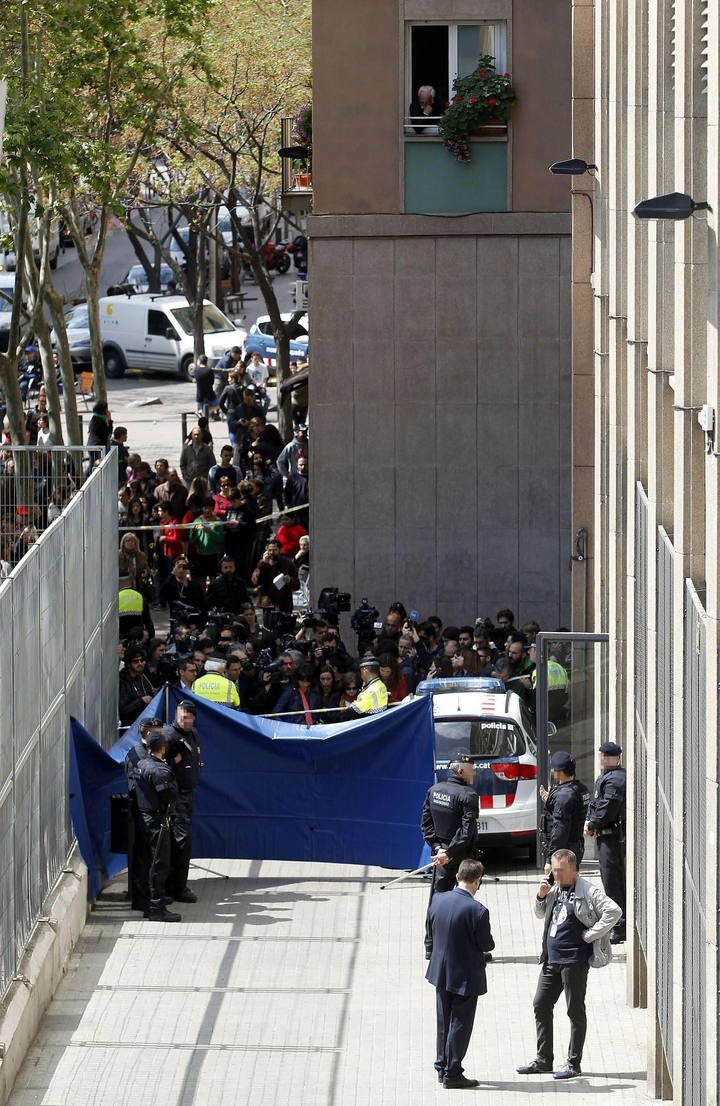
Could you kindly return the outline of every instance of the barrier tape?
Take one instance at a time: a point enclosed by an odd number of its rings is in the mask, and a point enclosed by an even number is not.
[[[177,529],[193,529],[197,520],[190,523],[167,523],[163,524],[128,526],[118,526],[118,531],[138,532],[139,531],[152,531],[160,535],[163,525]],[[308,503],[284,510],[280,510],[260,517],[255,521],[258,525],[264,522],[310,508]],[[216,525],[225,526],[230,520],[216,519],[212,521],[212,525]]]

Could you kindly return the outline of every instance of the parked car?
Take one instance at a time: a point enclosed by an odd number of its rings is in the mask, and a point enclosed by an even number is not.
[[[246,355],[256,352],[260,353],[264,361],[271,366],[275,364],[276,358],[276,343],[271,327],[270,316],[261,314],[249,329],[244,349]],[[309,325],[308,315],[301,317],[297,325],[298,336],[290,341],[290,355],[293,360],[306,360],[308,355],[309,341],[308,329]],[[280,317],[286,322],[292,318],[292,313],[285,313]]]
[[[537,826],[537,765],[535,731],[532,717],[516,693],[506,691],[502,681],[489,676],[425,680],[418,685],[414,696],[431,695],[433,700],[435,743],[435,774],[438,781],[449,776],[449,764],[456,755],[471,756],[474,768],[474,785],[479,797],[479,838],[484,846],[515,844],[535,849]]]
[[[156,294],[106,296],[100,300],[100,325],[106,373],[109,378],[121,377],[128,367],[178,374],[188,380],[194,353],[194,343],[191,317],[187,299],[183,296],[160,296]],[[245,336],[214,304],[206,300],[203,307],[205,342],[210,365],[214,366],[229,348],[240,343]],[[87,327],[87,307],[81,304],[68,315],[72,361],[79,366],[90,362],[90,345]],[[54,331],[51,339],[55,343]]]
[[[75,306],[64,316],[73,368],[77,372],[87,368],[91,365],[91,352],[87,305],[83,303]],[[56,333],[54,328],[51,333],[51,343],[56,349]]]
[[[59,223],[56,219],[50,225],[50,243],[49,248],[50,268],[54,270],[57,266],[60,249],[60,242]],[[16,267],[16,257],[14,249],[0,249],[0,271],[14,271]],[[39,262],[40,250],[37,225],[34,215],[29,215],[29,221],[31,236],[31,246],[34,259]],[[12,228],[7,212],[0,209],[0,235],[5,236],[11,234]]]
[[[144,267],[140,264],[132,265],[119,285],[126,287],[130,287],[138,294],[149,292],[149,279]],[[168,263],[162,263],[160,269],[160,291],[166,292],[171,285],[176,285],[177,281],[174,271]]]
[[[15,284],[16,278],[14,273],[0,272],[0,351],[6,352],[8,348],[12,312],[15,293]]]

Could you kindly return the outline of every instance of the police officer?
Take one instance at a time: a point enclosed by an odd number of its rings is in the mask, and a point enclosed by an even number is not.
[[[367,656],[360,659],[359,670],[363,686],[355,701],[349,708],[348,717],[377,714],[387,709],[388,701],[388,691],[386,686],[379,676],[379,662],[374,656]]]
[[[149,908],[149,896],[148,875],[150,860],[145,844],[136,791],[136,775],[138,763],[147,755],[147,739],[153,733],[159,733],[162,729],[162,722],[157,719],[143,719],[139,724],[140,741],[130,749],[125,758],[125,768],[128,790],[128,891],[131,902],[131,909],[146,912]]]
[[[545,806],[541,826],[541,836],[546,873],[550,871],[550,857],[560,848],[570,849],[575,853],[579,866],[584,853],[584,829],[589,803],[589,793],[585,785],[575,778],[575,761],[568,752],[560,751],[552,755],[550,762],[553,785],[549,792],[544,786],[540,786],[540,795]]]
[[[149,859],[148,877],[149,893],[149,908],[145,916],[154,921],[179,922],[182,916],[167,909],[166,883],[170,867],[171,839],[170,821],[171,809],[177,795],[177,785],[174,774],[165,761],[166,749],[166,739],[161,729],[151,732],[146,738],[148,754],[138,761],[135,771],[135,786],[143,837]]]
[[[449,766],[451,774],[447,780],[433,784],[428,790],[423,805],[421,824],[422,835],[433,856],[433,879],[430,891],[430,903],[435,893],[450,891],[455,887],[457,873],[461,861],[467,858],[475,858],[479,809],[478,795],[472,785],[474,776],[473,765],[469,757],[456,756]],[[425,947],[426,959],[430,958],[432,950],[432,934],[428,919],[426,923]]]
[[[188,886],[188,876],[192,844],[192,821],[193,793],[199,782],[199,771],[201,766],[199,736],[195,727],[196,709],[191,700],[183,700],[177,707],[174,720],[163,731],[167,744],[166,759],[175,776],[178,792],[175,804],[172,828],[170,871],[166,886],[167,893],[174,901],[192,903],[197,902],[197,897]]]
[[[207,700],[238,709],[240,708],[240,697],[236,686],[226,676],[226,663],[224,658],[212,656],[206,660],[205,672],[202,676],[195,680],[192,686],[192,692],[196,695]]]
[[[610,943],[619,943],[625,941],[626,927],[625,917],[626,895],[625,849],[626,785],[626,769],[620,765],[621,747],[615,743],[607,741],[599,746],[601,773],[595,782],[594,794],[590,803],[585,828],[586,836],[597,838],[597,851],[602,882],[606,894],[622,908],[622,917],[613,930]]]

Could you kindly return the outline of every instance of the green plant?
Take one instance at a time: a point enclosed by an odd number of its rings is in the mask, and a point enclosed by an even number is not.
[[[472,159],[469,138],[472,130],[479,126],[495,120],[505,120],[516,97],[509,73],[499,74],[496,70],[493,56],[484,55],[479,58],[477,69],[468,76],[457,78],[453,84],[453,96],[440,121],[438,128],[446,147],[459,162],[467,163]]]

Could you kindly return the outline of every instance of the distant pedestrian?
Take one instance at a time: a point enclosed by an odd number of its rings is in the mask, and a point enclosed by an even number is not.
[[[587,1027],[585,999],[589,967],[605,967],[612,958],[609,935],[621,916],[621,908],[600,889],[578,874],[576,856],[570,849],[559,849],[551,858],[553,885],[547,875],[540,885],[535,902],[535,915],[545,921],[540,959],[541,969],[533,1004],[537,1037],[537,1056],[533,1061],[516,1069],[521,1074],[538,1074],[553,1071],[553,1011],[560,994],[564,991],[571,1028],[567,1063],[553,1074],[558,1081],[581,1075],[581,1062]]]
[[[436,987],[437,1054],[435,1063],[438,1079],[446,1089],[477,1088],[479,1081],[465,1077],[462,1063],[470,1042],[478,997],[487,992],[485,954],[494,948],[487,908],[474,899],[484,874],[483,866],[479,861],[466,859],[461,862],[457,874],[457,886],[449,893],[435,896],[431,903],[428,918],[432,936],[432,954],[425,978]]]
[[[599,746],[601,773],[595,782],[593,797],[590,802],[585,829],[586,836],[594,836],[597,841],[597,851],[601,877],[605,891],[621,908],[622,916],[611,937],[611,944],[625,941],[626,931],[625,912],[626,898],[625,841],[626,789],[626,769],[620,765],[621,747],[613,742],[604,742]]]

